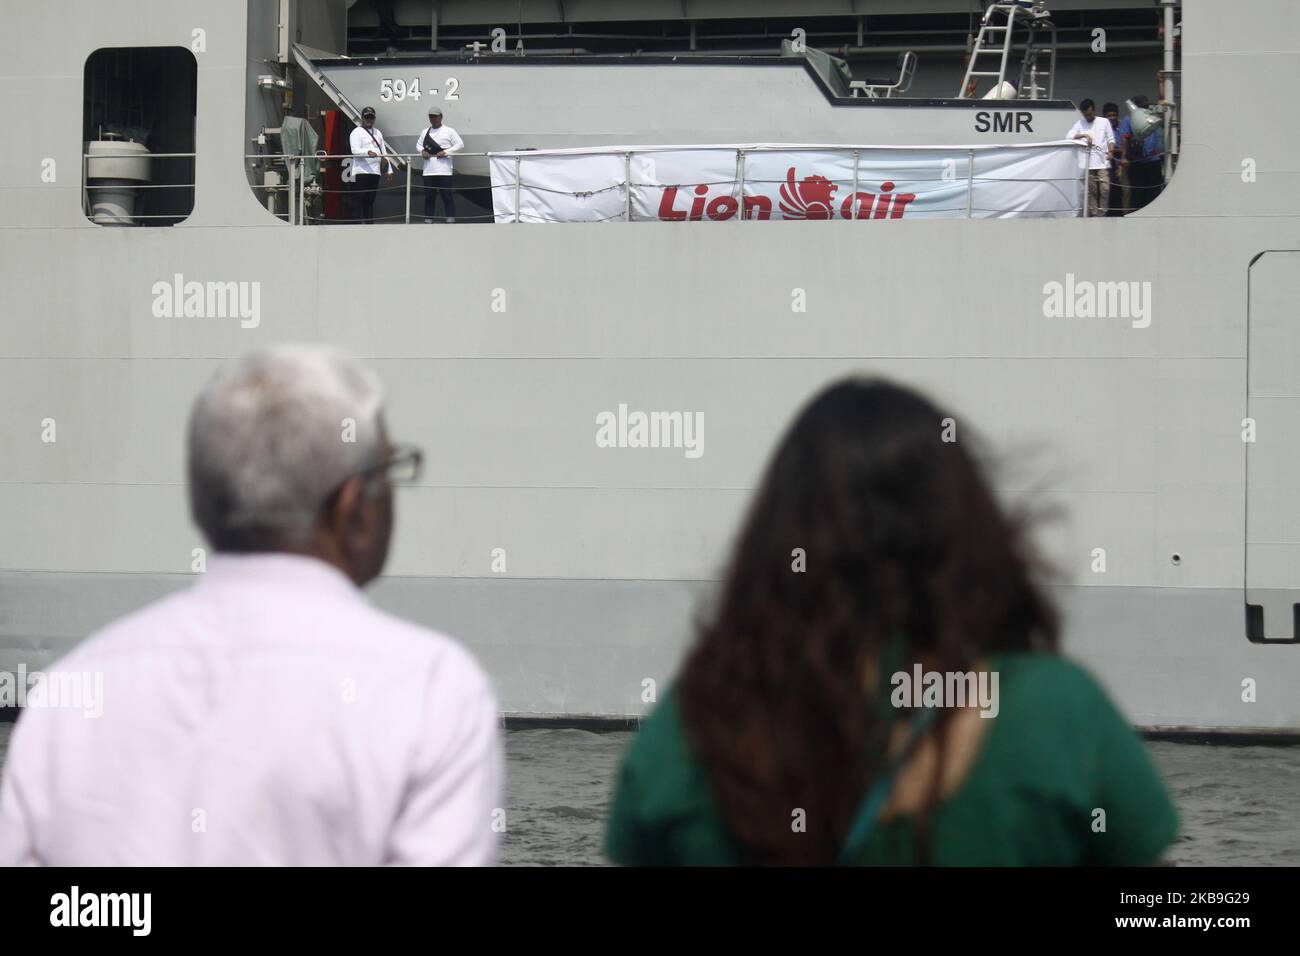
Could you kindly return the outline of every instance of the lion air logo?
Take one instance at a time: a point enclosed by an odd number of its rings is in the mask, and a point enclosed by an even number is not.
[[[908,205],[918,198],[915,193],[894,193],[895,183],[887,181],[881,184],[879,193],[857,191],[836,202],[839,185],[824,176],[812,174],[800,179],[795,167],[791,165],[779,189],[779,218],[790,220],[830,220],[838,217],[845,219],[902,219]],[[663,221],[727,220],[735,217],[742,206],[734,194],[735,184],[726,183],[717,185],[726,191],[710,198],[710,185],[695,185],[689,210],[676,208],[679,186],[664,186],[657,217]],[[743,199],[743,219],[772,219],[773,198],[755,191],[767,184],[746,181]]]
[[[795,169],[792,165],[788,170],[786,180],[780,187],[780,209],[785,219],[805,219],[826,220],[834,218],[833,195],[839,187],[823,176],[814,174],[796,182]]]

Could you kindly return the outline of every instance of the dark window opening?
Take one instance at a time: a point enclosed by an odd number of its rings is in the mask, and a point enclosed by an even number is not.
[[[101,48],[87,58],[84,77],[83,160],[84,210],[88,218],[100,225],[168,226],[183,221],[194,210],[195,124],[197,101],[197,63],[191,51],[180,47]]]

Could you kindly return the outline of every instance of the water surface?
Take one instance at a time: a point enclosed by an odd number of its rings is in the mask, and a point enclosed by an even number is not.
[[[1166,855],[1177,865],[1279,866],[1300,864],[1300,747],[1239,746],[1154,742],[1148,745],[1182,815],[1182,833]],[[507,761],[507,820],[502,863],[516,866],[599,865],[605,862],[599,851],[618,761],[635,734],[631,732],[596,733],[568,728],[509,731],[505,737]],[[0,764],[12,725],[0,722]]]

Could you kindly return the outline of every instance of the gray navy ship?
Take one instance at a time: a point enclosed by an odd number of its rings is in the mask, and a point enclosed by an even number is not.
[[[639,716],[671,679],[770,448],[799,405],[826,382],[849,373],[883,374],[930,392],[997,452],[1000,492],[1055,514],[1039,530],[1065,614],[1065,649],[1094,670],[1141,728],[1173,732],[1300,734],[1300,143],[1291,95],[1300,72],[1300,5],[1287,0],[974,4],[960,0],[755,3],[688,0],[465,2],[0,0],[0,84],[12,134],[0,155],[0,669],[42,668],[103,623],[189,583],[203,566],[202,541],[187,517],[182,436],[191,398],[220,361],[275,342],[324,341],[354,352],[386,381],[393,435],[426,449],[425,478],[401,493],[395,551],[373,597],[384,607],[464,640],[492,675],[508,715],[569,720]],[[1062,141],[1084,97],[1123,103],[1144,91],[1164,128],[1168,184],[1151,204],[1122,216],[563,223],[497,222],[486,153],[707,144],[826,144],[855,149],[966,148]],[[405,186],[427,110],[435,103],[464,138],[457,222],[425,224]],[[390,143],[395,176],[372,225],[346,222],[347,164],[335,152],[368,104]],[[597,422],[638,412],[697,416],[699,455],[676,448],[601,447]],[[1015,43],[980,27],[1001,15]]]

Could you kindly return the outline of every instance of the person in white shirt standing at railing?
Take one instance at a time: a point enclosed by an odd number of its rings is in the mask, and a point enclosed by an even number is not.
[[[455,210],[453,185],[453,168],[451,154],[464,148],[463,140],[453,128],[443,123],[442,111],[435,107],[429,109],[429,126],[424,129],[417,140],[424,161],[423,172],[425,201],[424,222],[433,223],[436,207],[436,197],[441,193],[447,222],[455,223]]]
[[[1089,148],[1089,164],[1087,198],[1089,216],[1106,216],[1109,199],[1109,175],[1110,163],[1115,151],[1115,137],[1110,122],[1104,117],[1097,117],[1094,100],[1085,98],[1080,105],[1081,119],[1075,123],[1067,135],[1070,139],[1087,141]]]
[[[354,207],[353,221],[374,223],[374,207],[381,176],[386,175],[391,182],[394,176],[391,161],[384,155],[388,151],[382,132],[375,127],[375,109],[367,105],[361,112],[362,125],[353,129],[350,135],[350,146],[352,157]]]

